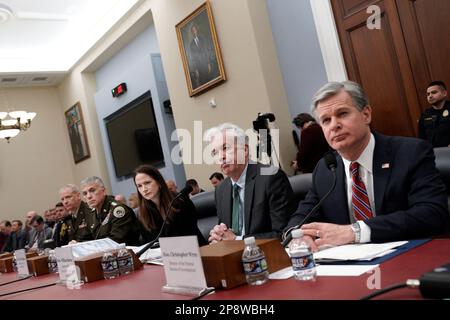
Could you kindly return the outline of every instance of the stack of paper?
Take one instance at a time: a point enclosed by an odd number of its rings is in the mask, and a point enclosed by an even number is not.
[[[376,244],[372,243],[364,244],[352,244],[339,246],[330,248],[314,253],[314,259],[317,261],[343,261],[352,260],[369,261],[377,257],[380,257],[390,253],[393,251],[392,249],[403,245],[407,243],[407,241],[399,241],[395,242]]]

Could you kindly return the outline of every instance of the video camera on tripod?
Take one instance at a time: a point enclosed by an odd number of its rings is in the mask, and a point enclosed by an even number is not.
[[[272,138],[270,132],[269,126],[269,122],[275,121],[275,117],[273,113],[258,113],[257,119],[253,121],[253,128],[258,134],[257,154],[259,158],[265,152],[271,160],[272,146]]]

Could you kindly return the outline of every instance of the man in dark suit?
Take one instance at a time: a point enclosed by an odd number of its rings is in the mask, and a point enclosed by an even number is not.
[[[249,163],[249,153],[248,138],[242,129],[232,124],[226,123],[211,129],[205,134],[205,138],[210,141],[212,155],[215,161],[220,164],[221,171],[228,176],[215,190],[216,205],[219,222],[211,231],[209,241],[214,242],[225,240],[241,239],[247,236],[253,236],[257,238],[275,238],[280,237],[282,231],[289,220],[290,215],[295,209],[295,204],[293,200],[293,192],[285,173],[280,169],[273,167],[269,167],[254,163]]]
[[[336,186],[317,213],[306,222],[317,221],[302,226],[304,233],[311,243],[313,250],[322,245],[339,245],[353,243],[396,241],[442,234],[448,229],[449,215],[445,187],[435,166],[433,150],[429,143],[418,139],[402,137],[389,137],[371,131],[370,127],[372,110],[362,88],[356,83],[348,81],[340,83],[328,83],[319,90],[313,99],[313,109],[330,146],[337,151]],[[332,175],[322,158],[313,174],[313,185],[305,200],[300,203],[298,209],[292,216],[284,236],[304,220],[307,214],[329,190],[332,184]]]

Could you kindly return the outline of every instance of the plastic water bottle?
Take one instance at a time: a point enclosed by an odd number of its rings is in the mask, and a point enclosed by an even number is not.
[[[111,252],[106,250],[102,258],[102,262],[101,262],[105,280],[106,279],[113,279],[119,276],[119,270],[116,256]]]
[[[121,245],[120,243],[119,251],[117,255],[117,261],[120,275],[124,275],[128,274],[134,270],[133,259],[130,253],[126,248],[125,244],[123,242]]]
[[[245,246],[242,257],[242,261],[244,269],[247,282],[251,285],[259,285],[263,284],[267,282],[269,278],[269,274],[265,257],[264,252],[256,245],[254,237],[249,237],[244,239]]]
[[[18,271],[17,262],[15,253],[14,252],[13,257],[12,263],[13,271],[17,273]]]
[[[307,242],[302,239],[303,235],[303,231],[300,229],[296,229],[292,231],[292,240],[289,245],[289,251],[292,263],[294,274],[295,279],[300,280],[311,280],[315,279],[316,275],[316,270],[315,263],[311,249]]]
[[[58,271],[57,261],[54,249],[49,251],[48,260],[48,265],[49,273],[57,273]]]

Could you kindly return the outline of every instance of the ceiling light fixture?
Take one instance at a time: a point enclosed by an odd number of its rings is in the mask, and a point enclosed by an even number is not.
[[[0,112],[0,138],[5,139],[10,143],[10,138],[17,136],[21,131],[25,131],[31,126],[31,122],[37,114],[35,112],[17,111],[13,111],[11,112]]]
[[[7,6],[7,5],[0,3],[0,24],[3,23],[7,22],[13,15],[12,9]]]

